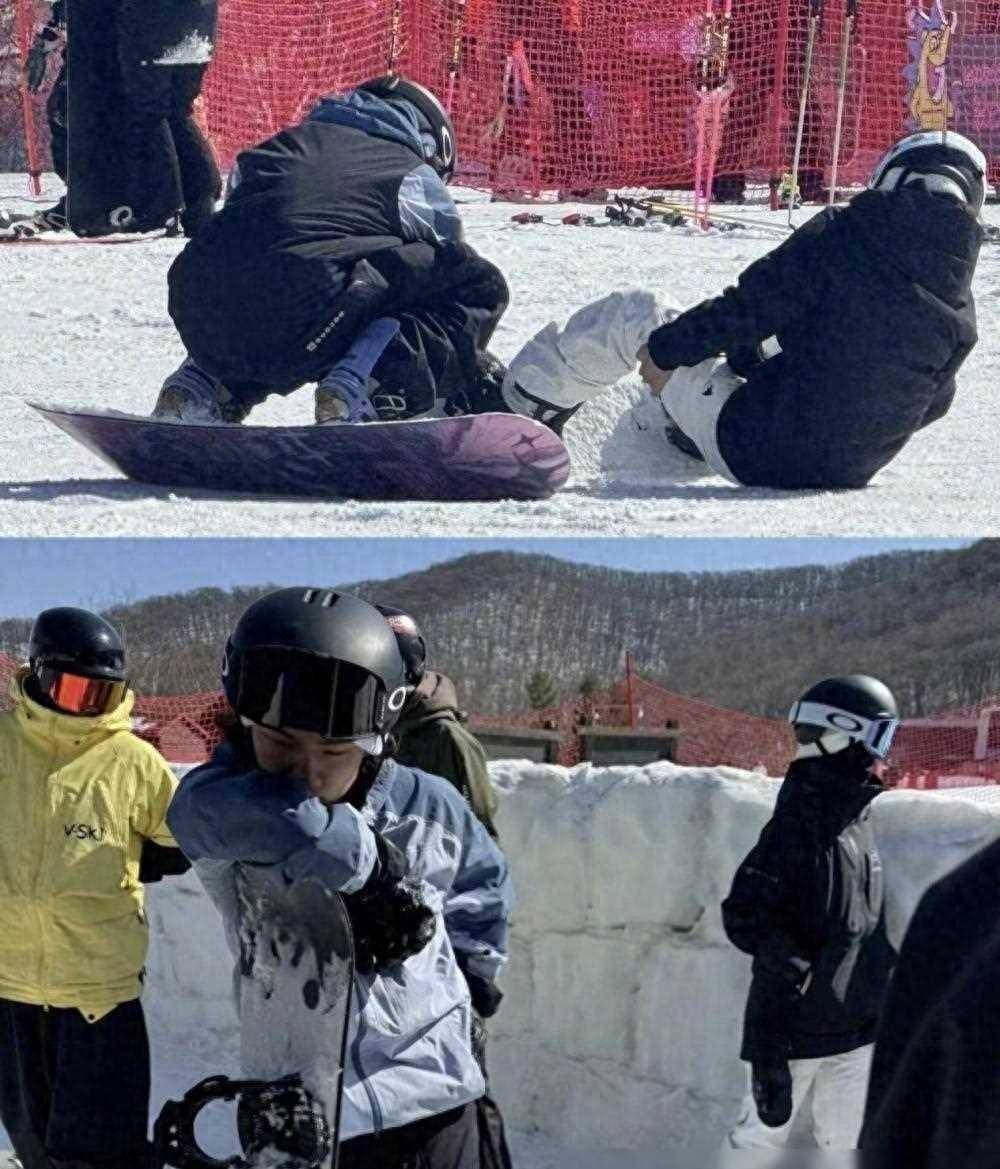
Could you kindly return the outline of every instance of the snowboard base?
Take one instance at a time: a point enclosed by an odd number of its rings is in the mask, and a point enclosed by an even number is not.
[[[405,421],[282,427],[237,425],[196,425],[110,411],[76,410],[30,403],[39,413],[130,479],[160,486],[198,489],[216,493],[311,498],[345,498],[372,501],[467,501],[528,500],[548,498],[566,482],[570,467],[568,452],[557,435],[542,424],[519,415],[497,413]]]

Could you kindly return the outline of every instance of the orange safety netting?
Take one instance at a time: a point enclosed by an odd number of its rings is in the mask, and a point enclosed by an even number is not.
[[[751,187],[776,186],[792,164],[811,10],[807,0],[221,0],[218,51],[204,86],[210,127],[224,164],[243,148],[301,117],[316,97],[394,68],[434,88],[450,106],[457,126],[464,181],[507,192],[642,186],[691,191],[702,125],[716,123],[715,197],[737,199]],[[862,182],[878,153],[907,128],[949,126],[980,140],[995,172],[1000,169],[1000,0],[953,0],[944,8],[933,0],[860,0],[848,50],[838,177],[842,185]],[[816,34],[810,87],[804,110],[800,189],[805,198],[818,198],[830,180],[846,0],[826,0]],[[17,51],[13,21],[0,19],[0,116],[12,121],[14,73],[8,62]],[[7,15],[14,8],[34,14],[34,0],[8,0]]]
[[[494,715],[472,715],[472,727],[550,729],[560,732],[559,762],[568,766],[580,761],[579,729],[595,726],[679,731],[675,762],[692,766],[731,766],[781,776],[794,755],[794,742],[786,722],[717,707],[703,700],[677,695],[632,673],[608,690],[573,699],[551,708]],[[932,789],[1000,783],[1000,699],[999,695],[974,705],[904,722],[897,733],[889,762],[888,782],[893,786]],[[207,758],[222,736],[217,720],[228,708],[221,692],[182,695],[137,697],[134,710],[135,732],[158,748],[173,764],[199,763]],[[8,686],[19,663],[0,653],[0,709],[9,708]]]

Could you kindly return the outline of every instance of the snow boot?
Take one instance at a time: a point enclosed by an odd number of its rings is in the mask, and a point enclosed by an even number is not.
[[[239,424],[246,418],[249,410],[236,400],[219,380],[206,373],[189,357],[164,381],[152,413],[153,418],[195,424]]]
[[[473,385],[467,390],[449,399],[444,409],[448,415],[477,414],[492,412],[520,414],[540,421],[561,437],[563,426],[579,408],[579,404],[568,408],[559,408],[543,401],[528,393],[514,381],[506,364],[487,350],[480,354],[478,375]]]
[[[66,203],[66,197],[62,196],[52,207],[35,212],[33,216],[33,222],[41,231],[62,231],[67,230]]]

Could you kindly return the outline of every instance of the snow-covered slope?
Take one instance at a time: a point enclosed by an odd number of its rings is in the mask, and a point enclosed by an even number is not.
[[[736,1052],[750,963],[723,936],[719,906],[734,871],[769,815],[778,784],[762,776],[728,769],[679,768],[665,762],[642,769],[544,766],[501,762],[492,766],[501,799],[498,823],[519,893],[503,1004],[491,1027],[490,1062],[496,1094],[517,1137],[521,1166],[570,1166],[576,1150],[639,1150],[720,1138],[733,1117],[745,1080]],[[236,1024],[230,1001],[230,965],[217,915],[191,875],[151,888],[149,902],[152,941],[147,997],[155,1063],[155,1105],[212,1071],[237,1071]],[[894,793],[880,798],[874,808],[886,871],[891,925],[898,938],[923,888],[1000,834],[1000,790],[981,789],[944,793]],[[224,1152],[229,1129],[221,1109],[206,1118],[206,1134]]]
[[[980,343],[961,373],[958,400],[948,417],[921,434],[864,494],[782,493],[739,489],[706,475],[663,441],[662,414],[634,379],[580,413],[566,430],[574,469],[569,485],[552,501],[512,505],[421,505],[210,500],[130,484],[27,408],[28,399],[146,413],[151,408],[160,382],[183,356],[166,311],[166,270],[184,241],[159,240],[135,244],[31,244],[0,249],[0,360],[4,374],[0,396],[0,528],[5,534],[118,535],[293,535],[439,533],[460,535],[547,534],[932,535],[1000,532],[1000,480],[994,439],[1000,420],[996,391],[1000,361],[1000,251],[991,244],[984,249],[975,285],[980,311]],[[510,224],[512,205],[485,203],[480,195],[460,192],[469,241],[502,267],[512,288],[512,305],[494,340],[497,353],[508,358],[543,324],[614,288],[637,284],[655,289],[684,307],[717,292],[750,262],[775,246],[778,237],[755,226],[729,233],[677,229],[580,228]],[[311,394],[305,390],[289,400],[273,399],[253,416],[262,423],[311,421]],[[23,176],[0,176],[0,199],[26,208]],[[784,218],[754,207],[734,214],[781,223]],[[566,207],[540,208],[556,220]],[[990,207],[986,219],[1000,224],[1000,210]]]

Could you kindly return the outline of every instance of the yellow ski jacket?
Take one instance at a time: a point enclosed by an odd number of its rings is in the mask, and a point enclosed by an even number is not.
[[[96,717],[75,717],[52,711],[33,701],[24,691],[25,668],[11,681],[12,710],[0,714],[0,997],[31,1004],[76,1008],[94,1022],[120,1003],[138,997],[148,939],[138,867],[144,838],[176,848],[164,819],[177,782],[158,751],[132,734],[130,718],[135,696],[130,690],[115,711]]]

